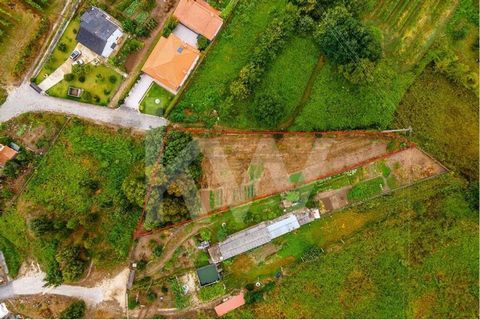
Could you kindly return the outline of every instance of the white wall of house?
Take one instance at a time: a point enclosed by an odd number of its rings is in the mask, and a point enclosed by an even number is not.
[[[113,44],[118,42],[119,38],[123,35],[122,31],[119,29],[117,29],[109,38],[103,50],[102,55],[104,57],[108,58],[111,54],[115,48],[111,48]]]

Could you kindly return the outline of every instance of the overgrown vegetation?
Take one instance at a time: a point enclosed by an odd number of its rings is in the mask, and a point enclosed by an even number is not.
[[[292,266],[288,271],[289,275],[275,288],[254,303],[228,315],[233,318],[268,318],[319,317],[392,318],[399,317],[429,318],[478,317],[478,208],[473,210],[464,197],[465,189],[461,182],[448,176],[444,176],[398,192],[391,197],[382,197],[359,208],[346,211],[345,219],[335,215],[328,221],[317,221],[310,226],[301,228],[295,236],[289,236],[288,247],[296,243],[306,250],[313,243],[318,243],[326,250],[315,259]],[[361,227],[351,224],[347,228],[333,228],[348,221],[352,224],[368,216],[375,217]],[[331,224],[321,231],[325,223]]]
[[[122,190],[122,183],[135,165],[143,165],[143,143],[140,138],[132,137],[130,132],[120,131],[116,132],[73,119],[66,127],[33,175],[24,193],[20,195],[17,205],[11,205],[4,213],[0,222],[0,235],[8,241],[2,241],[2,248],[11,246],[24,257],[30,255],[35,257],[47,274],[47,282],[51,284],[77,280],[82,277],[86,268],[91,261],[99,268],[108,268],[124,260],[127,256],[131,244],[132,236],[140,211],[128,201]],[[13,273],[19,260],[15,254],[13,259],[9,259],[9,265],[13,265]],[[55,120],[55,115],[49,121]]]

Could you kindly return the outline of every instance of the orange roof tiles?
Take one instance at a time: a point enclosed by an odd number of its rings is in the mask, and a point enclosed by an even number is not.
[[[16,156],[17,152],[11,148],[7,146],[0,144],[0,166],[4,166],[6,163],[8,161],[12,159]]]
[[[142,71],[156,80],[164,87],[171,92],[176,93],[182,85],[195,65],[199,57],[199,51],[192,46],[184,42],[173,34],[170,34],[169,38],[161,37],[161,38],[151,53],[142,69]]]
[[[215,307],[215,310],[218,316],[221,316],[245,304],[244,296],[243,292],[238,295],[232,297],[224,303],[220,304]]]
[[[174,12],[174,15],[181,23],[195,32],[202,35],[211,41],[215,37],[223,23],[223,21],[219,16],[220,12],[212,7],[204,0],[181,0]]]

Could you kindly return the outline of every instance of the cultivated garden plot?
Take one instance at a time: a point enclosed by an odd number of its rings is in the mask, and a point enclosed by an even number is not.
[[[321,178],[333,175],[360,165],[366,161],[371,161],[378,157],[384,156],[400,148],[400,142],[389,136],[352,134],[348,135],[282,134],[273,135],[269,134],[232,134],[205,138],[198,136],[197,138],[204,157],[202,167],[203,171],[202,186],[200,192],[203,211],[207,212],[215,209],[233,206],[258,198],[284,191]]]

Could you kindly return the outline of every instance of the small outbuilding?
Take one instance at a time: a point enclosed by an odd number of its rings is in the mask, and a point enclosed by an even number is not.
[[[10,160],[14,159],[17,154],[17,152],[13,149],[9,147],[2,144],[0,144],[0,167],[2,167]]]
[[[173,14],[176,19],[183,25],[194,32],[203,36],[211,41],[218,33],[223,23],[222,17],[220,19],[220,12],[211,6],[205,0],[180,0],[178,5]]]
[[[220,280],[220,275],[215,264],[210,264],[208,265],[197,269],[197,274],[199,281],[201,287],[216,283]]]
[[[243,292],[239,293],[241,294],[232,297],[228,300],[216,306],[215,309],[216,312],[219,317],[245,304],[245,301]]]

